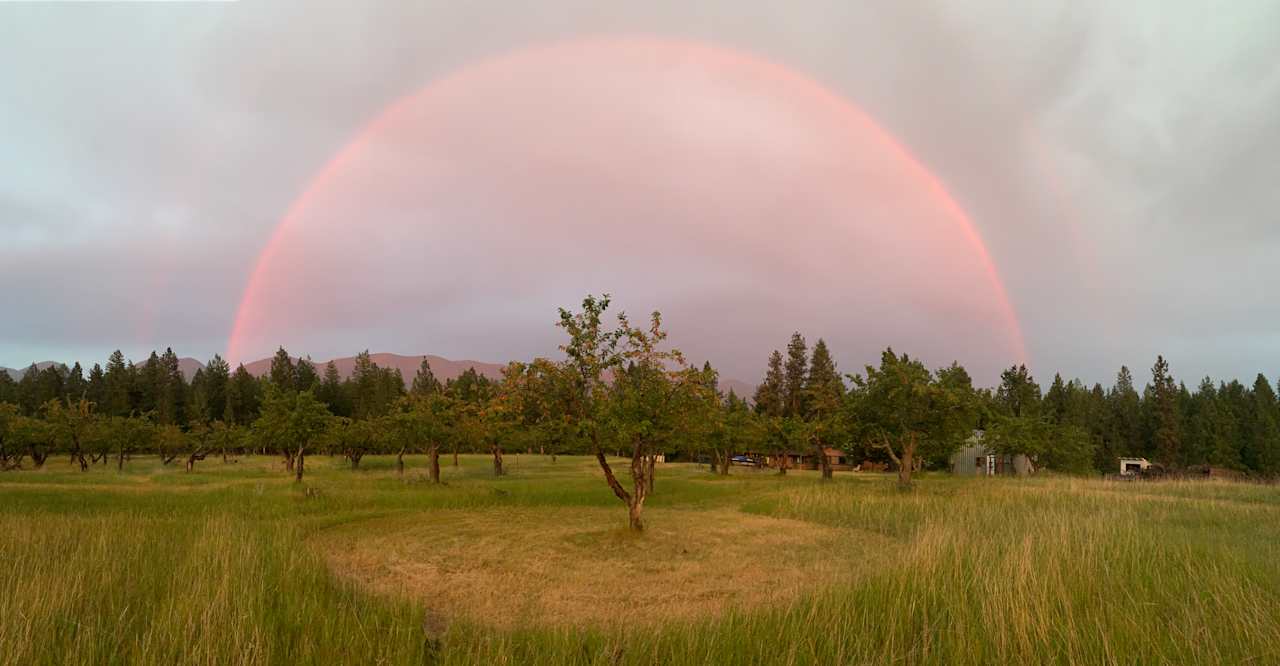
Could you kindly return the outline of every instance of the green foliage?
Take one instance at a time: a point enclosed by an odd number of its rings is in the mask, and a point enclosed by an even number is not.
[[[854,376],[855,392],[853,415],[863,436],[887,453],[899,469],[900,484],[908,485],[916,460],[940,458],[950,454],[970,433],[976,420],[977,400],[971,386],[967,386],[957,366],[932,374],[921,362],[887,349],[883,354],[880,367],[866,366],[866,376]]]
[[[757,388],[753,400],[757,412],[765,416],[774,417],[781,417],[785,410],[786,401],[785,394],[785,378],[781,353],[775,349],[769,357],[766,374],[763,380]]]
[[[424,356],[419,369],[414,378],[410,393],[416,395],[427,395],[441,392],[443,388],[441,384],[434,374],[430,366],[429,359]]]
[[[267,389],[261,417],[253,424],[258,440],[282,451],[298,451],[316,445],[329,426],[332,416],[310,391],[297,392],[280,390],[272,383]]]
[[[784,372],[783,391],[784,409],[784,416],[803,416],[807,410],[805,389],[808,379],[808,365],[806,341],[800,333],[796,332],[792,336],[787,347],[787,354]]]

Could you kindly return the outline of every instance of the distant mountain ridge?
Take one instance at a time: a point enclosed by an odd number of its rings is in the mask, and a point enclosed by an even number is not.
[[[473,368],[480,374],[491,379],[500,379],[504,364],[469,360],[453,360],[435,355],[403,355],[391,353],[376,353],[369,356],[379,367],[399,369],[407,385],[411,384],[424,358],[428,359],[434,375],[441,382],[456,378],[468,369]],[[734,379],[722,379],[720,389],[727,395],[731,389],[740,397],[750,401],[755,390],[754,385]],[[197,371],[204,368],[203,363],[191,357],[180,357],[178,366],[189,382]],[[272,358],[268,357],[244,364],[247,371],[255,377],[260,377],[269,373]],[[344,380],[353,372],[356,356],[331,359]],[[14,369],[0,367],[0,371],[8,372],[15,381],[21,380],[27,369]],[[315,366],[318,374],[322,375],[328,361],[310,360]],[[53,365],[71,366],[53,361],[37,363],[37,369],[42,370]],[[86,376],[91,365],[82,367]],[[136,366],[146,362],[142,361],[134,361]]]
[[[370,359],[380,367],[399,369],[407,385],[411,384],[419,369],[423,358],[428,359],[433,373],[439,381],[444,381],[456,378],[468,369],[473,368],[480,374],[492,379],[500,379],[504,364],[492,363],[469,360],[452,360],[434,355],[402,355],[390,353],[370,353]],[[269,373],[272,359],[266,358],[244,364],[247,371],[256,377],[260,377]],[[356,356],[331,359],[343,379],[349,378],[354,369]],[[323,375],[325,367],[330,361],[320,361],[312,359],[318,374]]]
[[[8,373],[14,381],[20,380],[26,373],[30,366],[19,369],[0,367],[0,370]],[[42,371],[49,367],[53,366],[60,365],[69,369],[70,366],[56,361],[43,361],[35,364],[38,371]]]

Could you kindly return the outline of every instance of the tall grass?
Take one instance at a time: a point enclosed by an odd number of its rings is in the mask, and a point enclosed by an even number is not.
[[[400,480],[384,459],[352,473],[337,460],[315,459],[304,493],[262,458],[231,465],[208,462],[193,475],[139,460],[122,473],[99,468],[82,475],[51,463],[49,470],[0,474],[0,663],[325,663],[451,664],[1068,663],[1280,663],[1280,488],[1220,483],[1123,484],[1076,479],[978,480],[925,477],[914,492],[900,493],[887,478],[843,476],[825,485],[808,475],[736,474],[724,480],[690,467],[668,466],[659,478],[655,506],[693,508],[670,515],[732,510],[829,528],[876,545],[854,563],[857,575],[838,583],[812,579],[812,593],[782,606],[626,629],[610,623],[501,630],[464,618],[440,626],[423,600],[367,593],[329,572],[311,536],[378,517],[449,511],[597,507],[621,508],[584,458],[522,458],[509,478],[491,479],[482,457],[464,457],[462,468],[443,467],[447,486],[425,484],[416,472]]]

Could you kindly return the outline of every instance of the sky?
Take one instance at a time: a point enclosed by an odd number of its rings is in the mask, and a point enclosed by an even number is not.
[[[854,373],[889,345],[939,366],[958,359],[985,386],[1008,364],[1025,361],[1043,382],[1056,373],[1109,384],[1122,363],[1142,379],[1159,352],[1185,381],[1280,374],[1280,308],[1271,294],[1280,248],[1280,40],[1280,5],[1272,2],[733,2],[483,2],[0,3],[0,365],[20,368],[36,360],[100,361],[117,347],[135,359],[164,346],[203,360],[218,352],[248,362],[283,346],[319,359],[369,350],[498,361],[556,354],[556,308],[605,291],[636,320],[661,309],[676,345],[735,379],[757,382],[768,354],[795,331],[828,341],[842,370]]]

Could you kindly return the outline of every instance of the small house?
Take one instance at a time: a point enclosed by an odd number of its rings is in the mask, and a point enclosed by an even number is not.
[[[769,453],[759,457],[763,458],[765,465],[776,468],[784,458],[787,467],[793,469],[815,470],[820,469],[820,460],[814,451],[808,450],[788,451],[780,453]],[[851,459],[843,450],[825,446],[823,450],[832,471],[849,471],[855,469]]]

